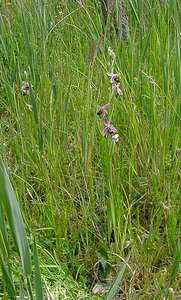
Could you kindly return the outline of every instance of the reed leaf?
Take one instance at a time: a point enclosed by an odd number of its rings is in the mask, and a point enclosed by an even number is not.
[[[121,268],[114,280],[107,294],[105,299],[108,300],[112,300],[115,294],[118,287],[119,286],[122,279],[127,265],[131,254],[131,252],[127,257],[122,266],[121,267]]]
[[[30,253],[26,234],[24,225],[19,206],[18,205],[13,189],[4,165],[2,159],[0,159],[0,197],[3,209],[10,227],[11,232],[14,243],[19,254],[21,259],[24,274],[27,276],[30,275],[31,271],[31,266]]]
[[[39,263],[38,253],[36,243],[36,239],[34,239],[34,259],[35,275],[35,283],[36,295],[36,299],[39,300],[43,300],[43,293],[42,284],[40,268]]]

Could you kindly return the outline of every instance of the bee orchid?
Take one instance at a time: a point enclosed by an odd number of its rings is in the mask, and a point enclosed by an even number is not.
[[[120,95],[124,94],[123,93],[119,87],[119,82],[118,84],[114,84],[112,85],[112,89],[118,93]]]
[[[104,125],[106,126],[103,130],[102,135],[104,136],[109,133],[110,134],[118,132],[117,131],[117,129],[111,125],[111,123],[106,119],[104,119]]]
[[[106,110],[105,110],[109,105],[109,103],[105,104],[104,106],[100,107],[98,113],[97,111],[97,115],[102,115],[100,116],[104,117],[106,113]]]
[[[119,82],[119,78],[117,74],[109,72],[107,74],[110,78],[111,76],[110,81],[113,85],[113,83],[118,83]]]

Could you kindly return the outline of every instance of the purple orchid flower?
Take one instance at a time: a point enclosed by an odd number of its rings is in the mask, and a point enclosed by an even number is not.
[[[110,72],[109,72],[106,74],[110,77],[111,77],[110,81],[113,85],[113,83],[118,83],[119,81],[118,75]]]
[[[123,93],[119,87],[119,83],[117,84],[114,83],[112,86],[112,89],[118,93],[120,95],[124,94]]]
[[[105,104],[104,106],[100,107],[99,111],[97,113],[98,115],[102,115],[102,117],[104,117],[106,113],[106,110],[105,110],[109,105],[109,103]]]
[[[23,81],[22,84],[21,89],[25,90],[23,89],[29,89],[29,83],[25,81]]]
[[[103,130],[102,135],[104,136],[109,133],[110,134],[118,132],[117,131],[117,129],[111,125],[111,123],[106,119],[104,119],[104,125],[106,126]]]
[[[112,136],[112,140],[116,142],[120,141],[119,140],[119,134],[116,134]]]
[[[28,82],[24,81],[23,80],[21,88],[23,91],[23,95],[25,96],[26,95],[30,95],[30,84]]]

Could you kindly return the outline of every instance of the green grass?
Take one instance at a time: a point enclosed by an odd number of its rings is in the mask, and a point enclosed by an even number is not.
[[[79,289],[83,294],[82,299],[101,299],[106,297],[108,290],[130,252],[131,254],[125,273],[117,292],[117,299],[179,299],[181,289],[180,264],[181,170],[181,55],[180,33],[181,29],[181,1],[125,1],[129,22],[129,42],[118,39],[113,29],[110,35],[111,15],[104,32],[103,20],[97,1],[84,1],[83,7],[75,1],[22,1],[18,0],[9,5],[4,1],[0,1],[1,11],[0,34],[1,44],[0,67],[1,78],[0,91],[0,152],[9,174],[25,225],[33,264],[31,279],[32,289],[41,295],[40,281],[38,287],[34,286],[34,276],[40,280],[41,272],[44,298],[49,299],[45,294],[48,289],[55,299],[80,299]],[[19,295],[28,292],[25,280],[19,261],[16,240],[11,233],[13,227],[8,219],[6,210],[0,206],[1,211],[0,242],[3,235],[5,246],[0,246],[0,253],[4,267],[0,281],[0,298],[9,299],[7,293]],[[107,110],[107,117],[118,130],[120,137],[119,143],[114,143],[109,136],[103,137],[101,133],[104,127],[101,116],[97,115],[98,108],[108,102],[111,103]],[[106,73],[112,71],[118,73],[123,96],[116,95],[111,89],[110,81]],[[24,80],[32,84],[30,96],[23,96],[21,87]],[[116,58],[112,65],[107,47],[114,49]],[[102,291],[98,296],[92,292],[97,283]],[[28,110],[26,103],[32,104],[33,111]],[[10,272],[7,256],[12,263]],[[9,289],[4,282],[9,282]]]

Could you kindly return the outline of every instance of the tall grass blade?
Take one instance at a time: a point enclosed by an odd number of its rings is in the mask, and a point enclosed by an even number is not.
[[[35,283],[36,295],[36,299],[39,300],[43,300],[43,293],[42,284],[40,268],[39,263],[38,253],[36,243],[36,239],[34,239],[34,259],[35,275]]]
[[[25,47],[28,59],[28,61],[31,71],[32,75],[34,76],[33,55],[29,39],[29,36],[27,28],[24,14],[23,9],[21,6],[22,14],[22,29],[24,37],[25,43]]]
[[[16,248],[19,253],[21,260],[23,268],[24,273],[26,276],[30,275],[31,271],[31,266],[30,253],[27,238],[23,221],[21,214],[15,195],[7,173],[5,167],[1,158],[0,159],[0,197],[3,209],[10,227],[11,232]]]
[[[131,254],[131,252],[127,257],[122,266],[120,270],[112,284],[107,294],[105,299],[108,300],[112,300],[120,283],[122,279],[127,265]]]
[[[34,296],[32,295],[34,295],[32,286],[30,278],[30,276],[27,276],[27,284],[29,295],[29,299],[34,300]]]
[[[170,285],[172,285],[179,271],[179,267],[181,260],[181,248],[179,248],[175,256],[174,262],[173,263],[171,272],[170,277]]]
[[[132,0],[129,0],[130,5],[137,20],[139,25],[140,25],[140,21],[137,13],[134,5]]]
[[[20,283],[20,300],[25,300],[24,290],[23,289],[21,281]]]

